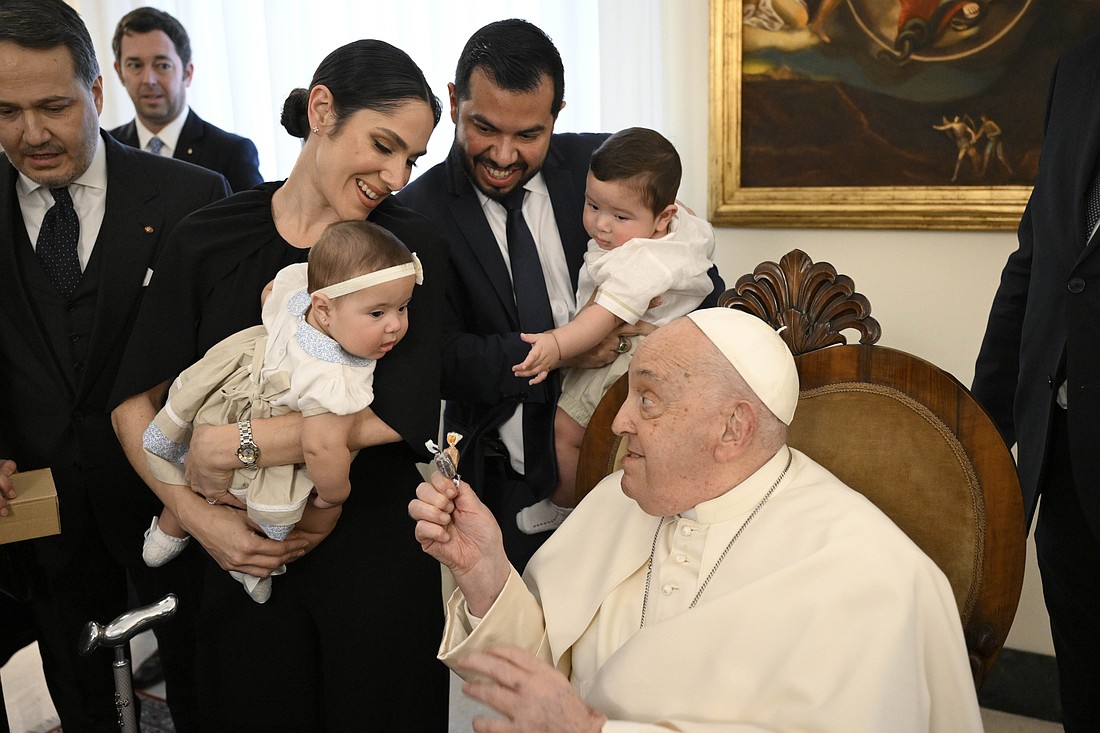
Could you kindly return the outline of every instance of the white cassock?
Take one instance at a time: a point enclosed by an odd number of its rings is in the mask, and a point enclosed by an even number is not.
[[[945,575],[872,503],[797,450],[785,477],[718,566],[694,609],[688,606],[719,557],[787,464],[788,448],[783,448],[753,476],[726,494],[665,521],[657,543],[644,629],[639,627],[649,558],[658,521],[620,491],[621,472],[603,480],[533,557],[522,580],[514,571],[501,595],[483,619],[470,621],[460,590],[450,595],[440,657],[445,663],[476,650],[507,642],[529,649],[567,675],[581,698],[610,718],[603,731],[700,731],[814,733],[981,733],[982,725],[956,603]]]

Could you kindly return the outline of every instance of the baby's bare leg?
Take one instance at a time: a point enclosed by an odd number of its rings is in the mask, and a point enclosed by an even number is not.
[[[576,505],[576,478],[580,451],[585,429],[563,410],[559,408],[555,417],[555,449],[558,466],[559,481],[550,498],[553,503],[561,507],[572,507]]]
[[[186,537],[187,534],[173,513],[166,509],[160,515],[158,521],[158,527],[166,534],[173,537],[180,538]]]
[[[150,527],[146,532],[142,548],[142,558],[149,567],[160,567],[180,554],[189,542],[189,537],[173,513],[169,510],[165,509],[159,517],[154,518]]]
[[[327,536],[335,526],[342,510],[340,505],[330,508],[321,508],[307,503],[302,517],[294,528],[310,534],[318,534],[322,537]]]
[[[576,504],[575,490],[576,474],[581,442],[583,438],[584,428],[559,407],[555,419],[555,449],[558,466],[559,479],[550,496],[520,511],[516,516],[517,525],[522,532],[529,534],[551,531],[561,524]]]

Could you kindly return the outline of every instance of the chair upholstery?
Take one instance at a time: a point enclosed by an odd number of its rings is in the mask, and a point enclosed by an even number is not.
[[[1019,600],[1023,575],[1025,533],[1020,490],[1013,460],[994,424],[961,383],[939,368],[915,356],[875,344],[881,334],[866,298],[854,290],[854,283],[827,263],[813,263],[806,254],[796,249],[777,262],[764,262],[720,298],[719,304],[748,311],[776,326],[794,354],[800,380],[800,399],[787,441],[869,498],[936,562],[949,580],[956,599],[976,685],[983,683],[1008,633]],[[597,407],[583,440],[577,483],[578,496],[583,496],[603,477],[617,469],[624,447],[609,427],[627,392],[626,376],[616,383]],[[845,329],[859,332],[861,344],[846,345]]]

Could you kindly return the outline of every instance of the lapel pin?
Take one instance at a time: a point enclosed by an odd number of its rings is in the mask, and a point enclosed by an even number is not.
[[[146,234],[153,234],[155,231],[154,227],[150,225],[145,225],[143,229]]]
[[[190,146],[187,150],[187,154],[190,155],[194,154],[193,153],[193,148],[190,148]]]

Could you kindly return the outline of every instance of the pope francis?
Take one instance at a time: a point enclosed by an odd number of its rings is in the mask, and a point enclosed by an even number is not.
[[[466,679],[465,693],[501,713],[501,720],[476,719],[477,732],[626,731],[877,733],[978,733],[982,726],[955,601],[944,575],[885,515],[811,459],[786,445],[787,428],[797,406],[798,380],[792,356],[778,335],[758,318],[728,308],[703,309],[659,329],[643,341],[629,370],[629,394],[612,427],[628,442],[622,470],[603,480],[534,556],[522,579],[508,563],[495,520],[468,485],[434,474],[410,505],[417,539],[454,576],[440,658]]]

